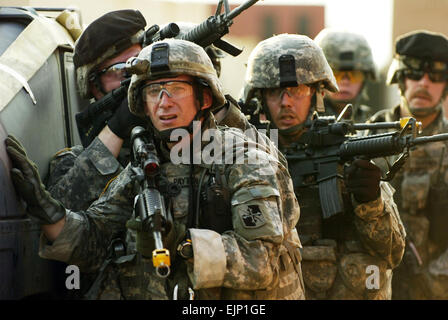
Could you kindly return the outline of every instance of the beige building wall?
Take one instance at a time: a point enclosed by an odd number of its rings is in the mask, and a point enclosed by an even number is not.
[[[440,32],[447,36],[448,36],[448,0],[394,0],[393,19],[393,32],[392,40],[393,42],[391,56],[391,60],[395,51],[395,39],[399,36],[408,32],[420,29],[424,29],[435,32]],[[394,101],[398,103],[398,87],[394,85],[396,89],[390,96],[391,101]],[[448,110],[448,101],[445,103],[447,112]]]
[[[418,29],[426,29],[431,31],[440,32],[448,36],[448,0],[394,0],[394,10],[393,17],[394,21],[393,28],[393,39],[402,34]]]

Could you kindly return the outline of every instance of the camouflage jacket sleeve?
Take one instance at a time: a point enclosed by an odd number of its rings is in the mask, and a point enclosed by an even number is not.
[[[377,199],[367,203],[357,204],[355,207],[355,225],[361,241],[368,250],[370,254],[375,255],[385,260],[388,264],[388,268],[394,268],[400,263],[404,253],[405,243],[405,231],[396,205],[393,199],[394,188],[387,183],[381,181],[381,196]]]
[[[67,210],[66,221],[63,229],[54,242],[50,244],[42,234],[41,238],[39,255],[44,258],[62,261],[67,263],[77,265],[83,272],[93,272],[98,269],[108,254],[107,249],[112,239],[121,235],[126,231],[126,222],[132,214],[132,202],[134,194],[133,185],[131,177],[130,166],[128,166],[116,179],[111,182],[106,192],[85,211],[80,211],[76,212]]]
[[[110,179],[114,177],[119,173],[121,166],[103,143],[96,137],[92,143],[87,148],[81,152],[74,152],[70,150],[59,153],[50,161],[50,172],[48,177],[47,186],[49,193],[56,199],[62,202],[65,207],[75,211],[82,210],[86,210],[100,195]]]
[[[294,194],[291,179],[286,169],[279,164],[277,168],[269,174],[266,169],[270,168],[274,170],[269,164],[263,168],[257,165],[245,165],[234,165],[228,172],[228,183],[232,195],[231,199],[233,230],[219,234],[215,231],[203,229],[190,229],[194,254],[194,262],[189,269],[189,277],[195,289],[219,287],[241,290],[254,290],[269,289],[278,284],[279,260],[280,255],[285,252],[284,242],[293,239],[291,235],[299,218],[300,213],[298,203]],[[300,247],[300,242],[296,236],[296,247]]]

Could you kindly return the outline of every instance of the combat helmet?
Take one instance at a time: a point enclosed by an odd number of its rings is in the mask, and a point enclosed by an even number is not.
[[[145,117],[143,101],[141,95],[141,87],[145,81],[165,77],[169,77],[181,75],[189,75],[195,78],[202,85],[210,88],[213,96],[213,102],[209,111],[213,111],[223,105],[226,101],[221,84],[218,79],[216,72],[210,59],[203,48],[192,42],[178,39],[164,39],[166,40],[156,42],[144,48],[137,57],[129,59],[127,63],[129,72],[132,74],[128,95],[129,107],[131,112],[141,117]]]
[[[89,89],[89,80],[95,81],[94,71],[96,67],[104,61],[115,56],[136,43],[140,43],[143,35],[146,22],[142,14],[137,10],[130,10],[123,10],[113,11],[105,14],[94,21],[85,29],[75,44],[74,57],[73,56],[77,79],[77,84],[80,95],[84,98],[91,98],[92,95]]]
[[[445,35],[425,30],[419,30],[407,33],[397,38],[395,45],[395,55],[388,72],[386,83],[391,84],[398,83],[401,93],[401,99],[402,103],[409,111],[413,115],[425,115],[433,113],[440,110],[442,102],[448,93],[448,85],[447,83],[441,98],[435,106],[431,108],[412,108],[404,96],[405,88],[404,80],[407,72],[411,71],[430,72],[437,74],[443,80],[448,83],[448,39]]]
[[[338,91],[337,84],[331,68],[328,63],[321,48],[312,40],[308,37],[303,35],[289,34],[281,34],[259,42],[250,55],[247,67],[244,87],[241,98],[245,103],[255,97],[262,101],[261,93],[261,89],[294,86],[301,84],[312,85],[316,86],[317,97],[321,97],[320,90],[326,89],[332,92]],[[316,102],[316,109],[323,112],[323,101]]]
[[[362,71],[372,80],[376,80],[376,70],[371,49],[365,37],[360,34],[346,31],[340,31],[335,29],[327,28],[321,31],[315,38],[314,40],[322,49],[328,62],[333,70],[358,70]]]

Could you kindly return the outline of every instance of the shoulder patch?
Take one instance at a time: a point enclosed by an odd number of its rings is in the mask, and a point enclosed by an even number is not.
[[[259,205],[242,205],[239,209],[239,214],[243,224],[245,228],[258,228],[266,224],[266,221],[264,216],[261,210]]]

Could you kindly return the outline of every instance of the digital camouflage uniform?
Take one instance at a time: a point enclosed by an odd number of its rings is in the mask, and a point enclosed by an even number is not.
[[[301,207],[301,219],[297,228],[303,247],[302,267],[307,299],[391,299],[392,270],[400,263],[404,249],[404,230],[393,197],[394,191],[388,183],[380,183],[381,195],[375,201],[359,204],[353,199],[351,203],[352,209],[342,215],[323,221],[318,187],[302,188],[294,188]],[[261,42],[250,55],[246,77],[247,94],[245,98],[262,97],[260,89],[267,88],[280,87],[279,57],[283,55],[293,55],[295,60],[297,84],[309,84],[317,87],[321,86],[331,91],[337,91],[337,86],[331,70],[320,48],[309,38],[296,35],[279,35]],[[377,266],[379,273],[379,288],[368,289],[366,283],[369,274],[368,266]],[[280,138],[280,149],[288,159],[290,145],[284,145]],[[289,162],[289,169],[294,182],[293,170]],[[295,137],[300,137],[301,131],[295,131]],[[311,106],[310,114],[317,106]],[[289,129],[279,130],[279,136],[284,131]],[[300,140],[294,142],[300,145]],[[315,99],[313,103],[320,103]]]
[[[335,29],[325,28],[316,36],[314,41],[321,47],[329,64],[333,71],[341,70],[358,70],[363,72],[367,79],[376,80],[376,70],[371,49],[365,37],[360,34],[346,31],[339,31]],[[364,122],[372,115],[374,110],[369,106],[360,103],[365,85],[365,80],[358,95],[354,100],[344,102],[353,104],[353,111],[349,118],[355,122]],[[325,97],[325,114],[338,117],[339,113],[333,101],[329,97]]]
[[[64,261],[78,266],[84,271],[96,271],[102,266],[109,253],[107,249],[112,239],[125,233],[128,227],[137,231],[137,254],[121,257],[122,263],[117,265],[119,277],[118,286],[121,290],[121,298],[132,299],[163,299],[172,298],[173,288],[178,283],[179,291],[189,285],[195,290],[195,298],[204,299],[303,299],[304,295],[301,279],[300,258],[300,242],[294,227],[298,223],[299,209],[288,171],[276,158],[269,156],[271,143],[263,145],[252,142],[260,156],[270,157],[270,163],[248,164],[246,157],[244,164],[208,165],[194,165],[194,180],[200,181],[201,174],[205,174],[201,187],[205,188],[213,172],[219,172],[230,197],[226,204],[229,208],[228,227],[216,232],[224,225],[204,227],[208,211],[201,208],[210,208],[216,205],[209,203],[201,204],[199,223],[188,229],[191,236],[194,255],[193,263],[176,256],[176,246],[186,235],[188,214],[190,165],[175,165],[169,161],[169,153],[161,144],[159,155],[162,161],[161,168],[170,182],[178,184],[181,188],[180,195],[167,199],[166,206],[174,221],[172,231],[165,238],[165,245],[170,249],[172,262],[172,273],[166,281],[155,276],[151,261],[148,257],[153,240],[138,229],[138,221],[132,217],[135,192],[135,183],[130,164],[125,168],[118,177],[111,182],[102,196],[85,211],[67,211],[65,228],[51,245],[42,237],[40,252],[42,257]],[[210,87],[214,97],[213,109],[225,102],[216,74],[209,59],[201,48],[194,44],[181,40],[164,40],[169,47],[170,75],[187,74],[205,79]],[[140,60],[136,65],[129,92],[130,110],[136,114],[142,115],[142,104],[137,91],[144,80],[155,76],[148,65],[153,45],[143,49],[139,56]],[[232,142],[235,155],[241,150],[246,156],[254,151],[248,147],[248,139],[237,129],[220,127],[219,131],[246,143]],[[211,115],[202,125],[202,129],[215,128],[215,119]],[[110,290],[105,298],[120,298]]]
[[[393,285],[393,299],[448,299],[448,237],[446,231],[448,219],[445,213],[448,202],[448,159],[446,153],[448,141],[441,141],[420,145],[411,149],[409,157],[391,182],[396,190],[395,198],[401,217],[406,228],[407,238],[405,255],[401,264],[394,272]],[[443,35],[422,30],[413,32],[400,36],[396,41],[396,55],[389,69],[387,84],[398,83],[401,96],[401,105],[391,109],[379,111],[368,122],[399,121],[403,108],[418,120],[432,113],[437,113],[436,118],[422,130],[421,136],[448,132],[448,123],[443,116],[441,104],[448,91],[446,86],[441,99],[434,106],[423,109],[415,108],[408,102],[404,94],[406,73],[411,69],[426,72],[444,73],[448,77],[448,39]],[[382,159],[374,159],[379,166],[387,167],[386,161]],[[385,130],[370,131],[368,134],[381,133]],[[387,161],[391,164],[397,157],[390,157]],[[434,60],[438,63],[431,65]]]
[[[448,156],[446,152],[448,145],[448,141],[443,141],[420,145],[411,150],[409,158],[393,179],[391,183],[397,191],[395,195],[396,202],[407,233],[407,245],[402,264],[394,271],[393,292],[394,299],[448,299],[448,239],[445,227],[448,223],[448,219],[444,213],[448,204]],[[448,124],[441,112],[435,121],[423,130],[422,136],[448,132]],[[369,122],[398,121],[400,117],[400,108],[398,106],[389,110],[382,110],[372,117]],[[417,257],[410,246],[414,245],[424,265],[419,265]],[[379,165],[386,166],[384,160],[376,159]],[[392,163],[395,158],[390,158],[388,163]],[[379,130],[371,133],[382,133]]]
[[[99,197],[109,181],[113,178],[118,175],[123,168],[115,157],[110,152],[104,144],[96,137],[92,143],[85,149],[81,146],[76,146],[62,150],[55,155],[50,161],[50,166],[48,179],[46,183],[48,190],[52,196],[62,202],[66,208],[77,211],[86,209]]]

